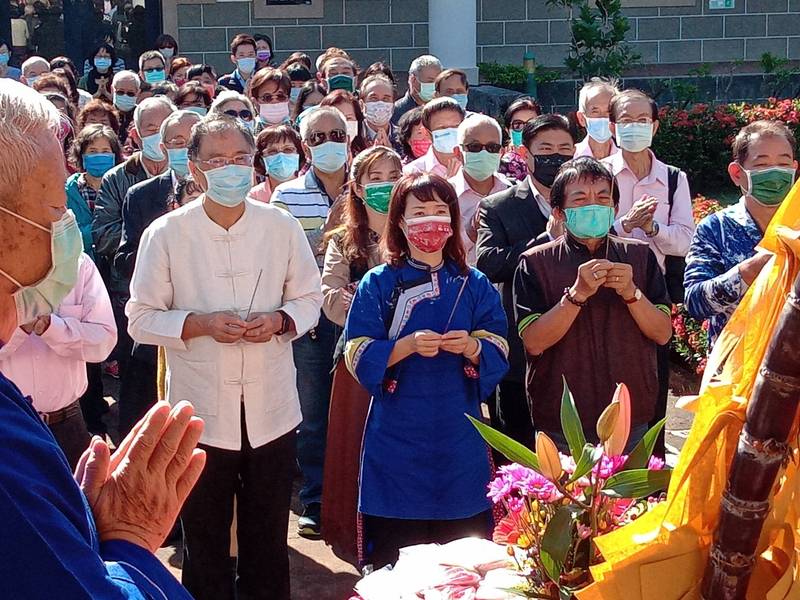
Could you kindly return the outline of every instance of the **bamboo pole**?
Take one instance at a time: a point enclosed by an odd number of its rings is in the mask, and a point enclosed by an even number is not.
[[[702,592],[704,600],[741,600],[745,598],[755,561],[755,553],[764,521],[770,510],[770,494],[780,470],[788,459],[790,450],[787,441],[800,404],[800,294],[800,275],[787,298],[758,375],[746,413],[746,419],[730,471],[727,486],[722,498],[720,518],[711,549],[702,584]]]

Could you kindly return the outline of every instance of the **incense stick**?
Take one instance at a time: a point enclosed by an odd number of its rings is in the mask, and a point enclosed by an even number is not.
[[[245,319],[246,322],[249,318],[260,281],[264,269],[260,269],[254,288],[248,309]]]
[[[450,314],[446,325],[444,329],[444,334],[448,331],[458,305],[463,293],[468,280],[468,276],[464,276],[464,280],[457,296]]]

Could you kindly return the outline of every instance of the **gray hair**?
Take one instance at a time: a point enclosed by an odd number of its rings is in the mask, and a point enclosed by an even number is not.
[[[211,105],[208,112],[208,116],[219,116],[224,114],[224,105],[229,102],[234,101],[238,101],[244,104],[253,115],[254,119],[258,116],[258,114],[251,100],[244,95],[232,90],[226,90],[219,94]]]
[[[169,115],[162,123],[160,130],[160,133],[162,140],[166,140],[166,132],[169,127],[173,125],[176,125],[185,120],[191,120],[196,122],[200,121],[202,117],[198,114],[194,112],[186,110],[177,110]]]
[[[166,70],[166,60],[160,52],[156,50],[151,50],[143,53],[139,58],[139,70],[142,71],[145,62],[155,58],[159,59]]]
[[[496,120],[490,116],[479,113],[474,113],[462,121],[458,128],[457,135],[457,139],[459,146],[465,142],[468,132],[474,128],[481,125],[489,125],[495,128],[498,138],[498,143],[502,143],[502,129]]]
[[[222,115],[210,115],[200,120],[192,129],[187,146],[189,159],[193,161],[197,159],[203,138],[209,135],[230,130],[234,130],[240,133],[245,139],[252,150],[255,150],[255,141],[251,131],[237,119],[224,114]]]
[[[620,91],[617,81],[613,79],[610,80],[597,77],[594,77],[584,84],[579,93],[579,111],[585,113],[590,93],[598,91],[605,91],[613,96]]]
[[[43,64],[46,68],[49,73],[50,69],[49,64],[47,60],[39,56],[32,56],[23,62],[21,66],[21,71],[24,77],[30,67],[39,64]]]
[[[441,62],[438,58],[432,55],[422,55],[413,60],[409,69],[409,74],[416,76],[418,76],[423,69],[430,67],[436,67],[441,70],[443,69]]]
[[[141,89],[141,80],[139,76],[136,72],[129,70],[122,70],[115,74],[112,80],[112,89],[116,88],[117,84],[125,80],[134,80],[137,90]]]
[[[342,129],[346,130],[346,126],[347,120],[343,113],[337,108],[330,106],[319,106],[302,119],[300,123],[300,131],[301,139],[305,142],[312,123],[324,116],[330,116],[340,121]]]
[[[138,104],[134,110],[133,119],[134,125],[139,132],[140,123],[144,112],[161,107],[169,109],[170,113],[174,113],[177,109],[174,103],[166,96],[154,96],[156,97],[147,98]]]
[[[56,136],[60,130],[61,117],[56,107],[43,96],[34,90],[20,83],[6,79],[0,87],[0,115],[2,115],[2,125],[0,129],[0,191],[0,198],[4,199],[18,191],[22,181],[41,156],[41,136],[50,134]]]

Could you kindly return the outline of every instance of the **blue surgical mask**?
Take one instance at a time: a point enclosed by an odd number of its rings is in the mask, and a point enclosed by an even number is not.
[[[208,109],[204,107],[192,106],[188,107],[184,108],[186,109],[183,109],[197,114],[203,117],[207,115]]]
[[[435,150],[443,154],[452,154],[454,149],[457,145],[457,128],[447,128],[432,132],[433,146]]]
[[[510,134],[512,145],[518,147],[522,145],[522,130],[516,131],[518,130],[511,130]]]
[[[302,88],[298,87],[292,87],[290,90],[290,99],[292,103],[296,103],[297,100],[302,90]]]
[[[328,141],[317,146],[311,147],[312,165],[318,169],[326,173],[332,173],[337,171],[345,165],[347,158],[347,144]]]
[[[106,72],[112,65],[112,61],[110,57],[95,57],[93,62],[96,69],[100,72]]]
[[[160,133],[158,133],[141,138],[142,146],[142,153],[145,158],[155,161],[160,161],[164,159],[164,155],[160,147],[162,139]]]
[[[464,171],[471,177],[478,181],[483,181],[489,179],[498,169],[500,165],[500,153],[491,153],[484,149],[479,152],[463,152],[464,162]]]
[[[268,174],[279,181],[285,181],[292,178],[299,169],[299,154],[295,153],[279,153],[274,155],[264,157],[263,160],[266,171]]]
[[[146,82],[152,84],[160,83],[166,80],[166,75],[164,69],[155,69],[157,70],[147,71],[144,74]]]
[[[257,59],[254,57],[245,57],[237,59],[237,67],[240,73],[249,75],[255,68]]]
[[[420,89],[419,96],[425,103],[433,99],[435,92],[435,82],[428,83],[420,82]]]
[[[10,57],[9,53],[5,52],[6,53],[0,53],[0,66],[3,66],[8,64]]]
[[[67,210],[59,220],[52,223],[50,228],[43,226],[1,206],[0,210],[15,217],[36,228],[50,234],[52,265],[46,276],[34,285],[24,286],[6,272],[0,270],[0,274],[19,288],[13,295],[16,308],[18,325],[30,323],[38,317],[53,314],[66,296],[76,285],[79,261],[83,248],[82,237],[72,210]]]
[[[588,205],[579,207],[563,209],[566,216],[566,229],[574,236],[581,239],[600,238],[606,237],[614,222],[614,208],[609,206],[595,205]]]
[[[589,136],[594,140],[600,143],[606,143],[612,136],[609,125],[609,118],[605,117],[591,118],[586,116],[586,129]]]
[[[26,77],[27,84],[29,87],[33,87],[33,86],[40,76],[28,76],[30,77]]]
[[[223,206],[232,207],[240,205],[245,199],[252,186],[253,174],[253,167],[232,164],[202,172],[206,178],[208,186],[206,194],[212,200]]]
[[[462,107],[462,109],[466,110],[468,101],[468,94],[456,94],[451,97]]]
[[[167,149],[170,168],[181,178],[185,177],[189,173],[188,162],[188,148],[177,148],[175,149]]]
[[[616,137],[617,145],[624,150],[633,153],[640,152],[650,147],[652,141],[653,131],[653,127],[652,123],[616,123]]]
[[[136,107],[136,98],[127,95],[123,95],[113,94],[113,103],[120,111],[125,112],[129,112]]]
[[[112,153],[95,153],[93,154],[86,154],[82,155],[82,162],[85,169],[88,174],[94,177],[101,177],[116,164],[116,156]]]

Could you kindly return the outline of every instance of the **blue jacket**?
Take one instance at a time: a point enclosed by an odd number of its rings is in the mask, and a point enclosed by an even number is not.
[[[67,199],[66,204],[67,208],[72,210],[76,218],[82,236],[84,252],[94,260],[92,229],[93,213],[80,192],[78,185],[78,180],[81,173],[76,173],[69,177],[65,186]]]

